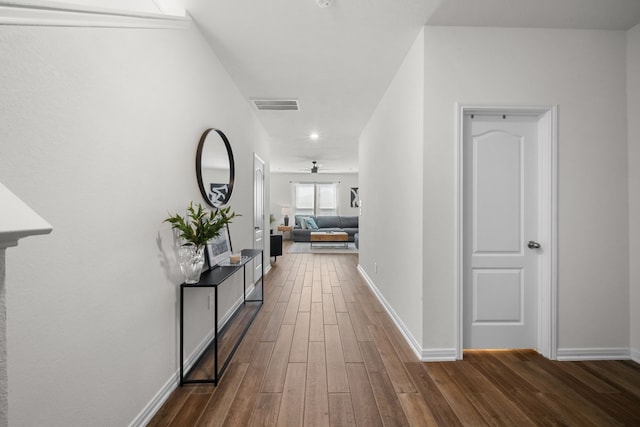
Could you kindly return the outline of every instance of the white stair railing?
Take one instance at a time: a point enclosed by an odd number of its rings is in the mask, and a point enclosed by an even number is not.
[[[8,388],[7,365],[6,318],[6,269],[5,260],[6,248],[18,245],[18,240],[29,236],[47,234],[52,231],[52,227],[34,211],[4,186],[0,182],[0,426],[8,426]]]

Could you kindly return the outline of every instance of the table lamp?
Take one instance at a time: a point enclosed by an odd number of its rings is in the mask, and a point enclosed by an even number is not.
[[[290,209],[287,207],[283,207],[281,210],[282,215],[284,215],[284,225],[287,226],[288,226],[289,221],[289,217],[288,216],[290,212]]]

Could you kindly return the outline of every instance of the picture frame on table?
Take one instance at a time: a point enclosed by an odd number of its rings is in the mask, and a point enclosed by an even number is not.
[[[232,253],[232,246],[228,226],[225,226],[221,231],[219,236],[208,241],[206,247],[207,261],[210,269],[212,269],[229,259]]]

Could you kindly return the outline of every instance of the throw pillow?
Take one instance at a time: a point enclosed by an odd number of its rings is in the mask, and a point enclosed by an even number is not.
[[[310,218],[305,218],[308,228],[315,230],[319,230],[318,226],[313,218],[309,217]]]
[[[299,220],[300,227],[303,229],[306,229],[307,227],[306,218],[304,217],[300,217]]]

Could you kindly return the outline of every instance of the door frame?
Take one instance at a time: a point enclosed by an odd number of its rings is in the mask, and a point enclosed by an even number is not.
[[[266,231],[266,213],[265,209],[266,203],[266,182],[265,169],[266,165],[263,159],[258,154],[254,152],[253,171],[252,183],[253,185],[253,219],[252,247],[256,249],[256,215],[258,206],[257,201],[258,195],[256,185],[256,173],[258,164],[261,164],[262,174],[262,204],[261,208],[262,214],[262,220],[260,224],[260,228],[262,232],[262,245],[263,255],[260,266],[256,267],[255,263],[258,262],[258,258],[255,258],[254,264],[254,270],[253,281],[255,285],[259,279],[255,278],[257,271],[261,274],[265,273],[264,259],[269,260],[268,254],[266,253],[267,249],[265,229]]]
[[[539,146],[538,157],[538,241],[542,243],[543,247],[538,266],[538,308],[537,351],[547,358],[553,360],[557,359],[557,260],[558,256],[557,245],[557,199],[558,189],[557,162],[557,105],[549,106],[498,106],[463,104],[457,103],[456,189],[456,240],[455,244],[456,258],[456,319],[457,323],[456,334],[456,359],[463,359],[464,307],[463,285],[464,281],[464,219],[464,169],[463,165],[464,141],[464,116],[468,114],[483,114],[534,115],[538,117],[538,142]]]

